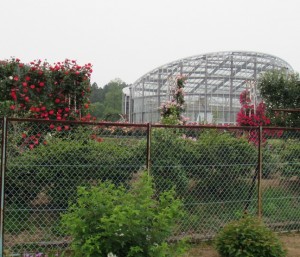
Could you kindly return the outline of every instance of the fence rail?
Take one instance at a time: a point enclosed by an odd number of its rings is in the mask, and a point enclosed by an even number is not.
[[[102,123],[36,120],[31,119],[3,118],[0,123],[1,143],[1,209],[1,250],[17,254],[45,249],[67,248],[71,239],[60,227],[60,215],[66,211],[69,203],[76,200],[76,188],[81,185],[95,185],[99,181],[111,180],[116,184],[130,183],[138,172],[146,170],[152,175],[157,194],[175,186],[177,194],[182,200],[187,214],[174,233],[174,238],[186,235],[195,240],[211,238],[228,222],[238,218],[245,212],[260,216],[268,226],[277,231],[299,230],[300,224],[300,143],[300,129],[259,127],[211,126],[171,126],[151,124]]]

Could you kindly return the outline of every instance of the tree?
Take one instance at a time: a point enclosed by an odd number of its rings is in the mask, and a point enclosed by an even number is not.
[[[97,83],[94,82],[91,87],[91,92],[90,99],[91,103],[102,102],[103,102],[104,98],[104,89],[99,87],[98,87]]]
[[[92,86],[92,91],[91,95],[95,98],[91,99],[92,105],[91,104],[92,110],[91,114],[96,117],[102,120],[111,121],[118,121],[122,112],[122,89],[128,85],[120,79],[114,79],[104,86],[103,89],[98,87],[95,82]]]
[[[272,111],[272,109],[296,109],[300,107],[300,88],[299,75],[298,73],[290,72],[289,73],[283,70],[275,70],[264,73],[260,78],[258,84],[258,88],[263,99],[266,105],[268,116],[270,117],[272,124],[280,126],[299,127],[300,125],[300,112],[294,112],[290,113],[277,111]]]

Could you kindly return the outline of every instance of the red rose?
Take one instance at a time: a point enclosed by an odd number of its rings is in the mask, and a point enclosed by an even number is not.
[[[40,87],[44,87],[45,83],[44,82],[40,82],[39,85]]]
[[[41,111],[45,111],[47,109],[45,108],[47,107],[43,106],[39,109],[41,109]]]
[[[56,104],[60,103],[60,99],[58,98],[56,98],[55,101]]]
[[[58,131],[61,131],[62,130],[61,126],[59,126],[55,129]]]
[[[30,88],[33,89],[35,88],[35,85],[30,85]]]
[[[49,113],[49,115],[53,115],[55,113],[53,112],[55,111],[51,110],[47,113]]]
[[[16,106],[15,105],[11,105],[10,108],[11,110],[15,110]]]
[[[27,87],[27,82],[24,82],[22,83],[23,87]]]
[[[55,128],[55,125],[53,124],[52,123],[49,127],[51,130]]]
[[[28,77],[27,75],[25,78],[26,81],[29,81],[30,79],[29,75]]]
[[[23,99],[27,102],[29,102],[29,100],[30,100],[28,96],[27,96]]]

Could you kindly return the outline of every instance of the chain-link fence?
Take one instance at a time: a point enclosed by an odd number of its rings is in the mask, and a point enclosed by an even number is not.
[[[265,141],[263,145],[263,168],[262,191],[263,215],[264,220],[274,231],[282,231],[299,230],[300,226],[300,144],[300,129],[271,129],[265,128],[264,133]]]
[[[4,236],[4,249],[12,253],[23,253],[31,251],[68,248],[71,238],[63,230],[60,223],[61,215],[66,211],[68,204],[76,200],[76,191],[78,186],[96,185],[100,181],[111,180],[117,185],[131,182],[139,171],[148,170],[153,177],[157,194],[175,186],[177,194],[183,201],[186,213],[174,235],[174,239],[188,235],[191,239],[198,240],[211,238],[228,222],[242,216],[245,211],[255,215],[261,212],[266,223],[275,230],[297,230],[300,223],[299,192],[300,152],[299,142],[300,130],[253,128],[194,126],[164,126],[160,125],[66,122],[17,119],[8,119],[0,129],[2,133],[2,147],[5,143],[5,165],[2,165],[5,176],[1,176],[5,181]],[[2,132],[7,129],[7,136]],[[262,210],[257,209],[262,203]],[[262,193],[262,198],[257,197]]]

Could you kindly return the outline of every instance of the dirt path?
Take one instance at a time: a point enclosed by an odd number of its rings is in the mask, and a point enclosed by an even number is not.
[[[280,235],[280,238],[284,245],[287,250],[287,257],[300,257],[300,234],[298,233],[296,234],[288,234]],[[184,257],[220,257],[217,252],[218,251],[214,250],[212,246],[206,243],[203,243],[202,245],[196,246],[190,250],[188,254]]]

